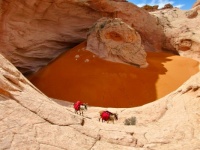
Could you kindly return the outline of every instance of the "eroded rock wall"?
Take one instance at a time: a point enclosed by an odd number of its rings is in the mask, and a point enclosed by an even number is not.
[[[0,47],[0,51],[16,66],[23,72],[30,71],[34,71],[46,64],[54,58],[69,48],[84,40],[88,29],[96,20],[96,19],[101,17],[101,14],[95,11],[88,7],[81,6],[77,3],[73,3],[68,1],[53,1],[31,0],[11,0],[3,2],[3,12],[1,18],[1,25],[0,29],[2,33],[0,37],[1,42]]]
[[[199,6],[197,6],[190,10],[186,11],[176,8],[161,10],[154,12],[150,13],[153,15],[158,18],[158,23],[162,25],[163,26],[166,37],[166,42],[165,40],[164,48],[168,50],[172,50],[176,51],[182,56],[188,57],[194,59],[198,61],[200,61],[200,38],[199,40],[200,34],[200,26],[199,28],[200,21],[200,17],[199,13],[200,11]]]
[[[86,39],[88,30],[100,17],[109,17],[114,18],[118,17],[123,19],[123,21],[134,27],[140,34],[146,50],[150,50],[155,51],[160,49],[163,39],[163,35],[162,28],[156,24],[156,20],[144,10],[141,9],[131,3],[106,0],[101,1],[97,0],[86,0],[84,1],[70,0],[8,0],[6,1],[1,1],[0,30],[0,52],[24,73],[38,70],[41,67],[45,65],[63,52]]]

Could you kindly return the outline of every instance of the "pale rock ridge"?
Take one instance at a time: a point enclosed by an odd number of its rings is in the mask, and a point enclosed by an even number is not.
[[[87,39],[87,45],[86,49],[94,53],[101,58],[111,61],[115,62],[119,62],[131,64],[134,64],[140,67],[145,67],[149,65],[146,61],[146,52],[145,52],[142,44],[141,43],[141,38],[138,32],[133,28],[128,25],[122,21],[122,19],[117,18],[113,19],[105,18],[101,18],[91,29]]]
[[[0,72],[0,92],[2,96],[2,94],[6,97],[14,99],[14,100],[25,108],[41,117],[41,116],[47,121],[53,124],[66,125],[74,124],[78,123],[78,124],[82,123],[82,119],[79,118],[74,116],[75,115],[66,114],[66,110],[65,109],[61,110],[59,110],[57,105],[51,101],[42,93],[37,89],[10,63],[1,55],[0,56],[0,67],[1,65]],[[62,117],[64,117],[64,120],[59,118],[53,118],[59,115],[57,114],[63,114]],[[52,113],[54,114],[49,114],[49,113],[48,109],[55,112]],[[43,103],[46,101],[48,103]],[[28,93],[30,94],[25,94]],[[36,96],[38,95],[39,97]],[[37,99],[36,101],[34,100]]]
[[[200,4],[200,0],[196,0],[196,1],[193,6],[193,8],[199,6]]]
[[[48,149],[57,150],[63,149],[74,150],[79,149],[96,150],[103,149],[108,150],[112,149],[119,150],[144,150],[153,149],[157,150],[192,149],[200,149],[200,141],[199,137],[200,130],[199,126],[200,122],[200,85],[200,72],[192,77],[177,90],[159,100],[136,108],[119,108],[121,109],[110,108],[106,109],[119,113],[119,121],[114,124],[98,123],[98,111],[106,108],[91,107],[90,107],[87,113],[85,113],[85,118],[74,114],[71,106],[65,107],[58,104],[47,97],[38,90],[29,82],[25,78],[16,68],[3,57],[0,54],[0,140],[0,149],[20,150],[23,149],[39,149],[44,150]],[[137,121],[135,126],[127,126],[123,125],[124,119],[128,118],[133,116],[136,116]]]
[[[86,39],[88,30],[96,21],[102,17],[120,18],[140,33],[145,50],[149,50],[154,51],[159,50],[162,44],[164,34],[161,26],[156,24],[156,19],[150,15],[146,11],[139,8],[133,4],[126,2],[122,2],[106,0],[86,0],[82,1],[78,0],[51,0],[47,1],[39,0],[13,0],[11,1],[1,1],[2,4],[0,10],[1,10],[0,21],[0,52],[17,67],[20,71],[24,73],[38,70],[41,67],[48,64],[53,59],[62,53]],[[146,26],[148,23],[148,29]]]
[[[177,8],[156,11],[151,13],[153,15],[158,18],[158,24],[160,24],[163,26],[166,37],[165,45],[164,48],[168,50],[172,50],[176,51],[182,56],[183,56],[195,59],[195,60],[200,61],[200,41],[199,36],[200,38],[200,32],[199,28],[200,20],[199,10],[198,6],[188,11],[184,11]]]

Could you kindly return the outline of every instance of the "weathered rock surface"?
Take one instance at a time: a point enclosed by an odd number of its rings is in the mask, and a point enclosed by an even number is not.
[[[100,17],[122,18],[124,22],[125,22],[131,26],[141,34],[142,41],[145,46],[145,50],[153,50],[151,51],[159,50],[163,41],[163,34],[162,27],[156,24],[156,19],[154,18],[145,11],[130,3],[124,2],[124,0],[117,1],[103,0],[86,0],[82,1],[72,0],[54,0],[56,1],[48,0],[10,0],[8,1],[1,1],[0,10],[0,52],[18,68],[23,73],[34,71],[45,65],[50,61],[58,56],[58,55],[86,39],[88,30]],[[148,23],[148,29],[146,26]]]
[[[70,106],[65,107],[60,105],[53,101],[38,90],[28,81],[24,77],[11,63],[0,54],[0,149],[22,150],[23,149],[41,149],[58,150],[69,149],[73,150],[82,149],[90,149],[95,150],[104,149],[127,150],[131,149],[140,150],[145,150],[152,149],[159,150],[200,149],[200,77],[200,73],[196,74],[178,89],[172,93],[157,101],[140,107],[124,109],[90,107],[84,118],[74,114]],[[87,1],[59,1],[17,0],[1,1],[0,32],[0,51],[16,66],[24,72],[37,69],[48,62],[69,47],[86,38],[86,31],[95,21],[103,16],[117,17],[121,18],[139,32],[146,50],[148,48],[153,50],[162,46],[162,32],[152,17],[142,10],[131,4],[104,0],[100,1],[96,0]],[[198,6],[190,11],[182,11],[174,9],[157,12],[157,16],[161,18],[157,23],[164,26],[167,39],[166,49],[172,49],[177,50],[182,54],[190,55],[194,58],[199,59],[199,28],[196,24],[199,18]],[[105,109],[118,112],[119,116],[119,121],[114,124],[98,123],[98,111]],[[136,116],[136,126],[125,126],[123,123],[125,119]],[[146,28],[147,23],[150,28]]]
[[[131,64],[134,64],[140,67],[146,67],[149,65],[146,61],[146,53],[142,44],[141,43],[141,38],[139,34],[136,30],[125,23],[120,19],[118,18],[113,19],[105,18],[101,18],[91,29],[87,39],[87,45],[86,49],[94,53],[101,58],[111,61],[115,62],[119,62]]]
[[[189,57],[197,60],[200,61],[200,41],[199,36],[200,38],[200,32],[199,28],[200,20],[199,10],[198,6],[188,11],[184,11],[177,8],[169,9],[165,10],[161,10],[154,12],[150,13],[155,16],[156,16],[158,20],[158,24],[160,24],[164,27],[164,31],[166,36],[166,40],[164,48],[168,50],[172,50],[176,51],[182,56]]]
[[[200,85],[200,73],[196,74],[177,90],[161,99],[152,103],[136,108],[124,108],[118,109],[112,108],[108,108],[108,110],[119,113],[119,121],[114,124],[98,123],[98,111],[106,109],[106,108],[90,107],[84,118],[74,114],[72,109],[69,105],[65,107],[56,103],[39,91],[27,81],[19,71],[10,63],[6,59],[0,55],[0,135],[0,149],[9,149],[18,150],[25,149],[45,149],[54,150],[69,149],[73,150],[80,149],[89,149],[96,150],[103,149],[108,150],[112,149],[127,150],[143,150],[152,149],[159,150],[190,149],[200,149],[200,130],[199,126],[200,122]],[[131,118],[129,117],[136,116],[136,126],[125,126],[123,123],[126,118]]]
[[[200,5],[200,0],[196,0],[196,1],[193,6],[193,8]]]

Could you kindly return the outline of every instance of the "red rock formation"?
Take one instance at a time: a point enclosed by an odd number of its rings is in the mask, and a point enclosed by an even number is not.
[[[87,39],[87,45],[86,49],[92,52],[101,58],[111,61],[116,62],[127,63],[132,65],[136,65],[142,68],[146,67],[149,65],[146,61],[146,53],[142,44],[141,43],[141,38],[139,34],[136,30],[125,23],[120,19],[118,18],[113,19],[105,18],[101,18],[91,29]]]
[[[46,64],[50,61],[55,58],[63,52],[86,39],[88,29],[100,18],[104,16],[111,17],[118,17],[123,19],[123,21],[134,27],[141,35],[142,41],[145,46],[145,50],[150,50],[154,51],[160,49],[163,41],[163,35],[162,28],[157,24],[155,19],[145,11],[130,3],[104,0],[101,1],[97,0],[88,0],[84,1],[70,0],[56,0],[54,1],[50,0],[46,1],[40,0],[9,0],[7,1],[2,1],[0,20],[0,52],[24,73],[26,72],[35,71]]]
[[[148,5],[145,5],[140,8],[142,8],[149,12],[155,11],[159,9],[157,8],[160,6],[156,5],[152,6]]]

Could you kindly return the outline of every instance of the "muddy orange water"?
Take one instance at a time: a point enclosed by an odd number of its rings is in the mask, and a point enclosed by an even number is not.
[[[54,98],[73,102],[79,100],[80,100],[94,106],[115,107],[132,107],[142,105],[150,102],[162,97],[176,89],[188,79],[192,75],[198,72],[198,67],[199,63],[190,59],[163,52],[156,53],[148,52],[147,60],[150,67],[141,69],[134,66],[106,61],[99,58],[90,52],[85,50],[85,43],[83,43],[68,51],[44,68],[29,77],[30,81],[43,92],[48,96]],[[81,56],[76,60],[75,55]],[[87,58],[90,62],[84,62]]]

